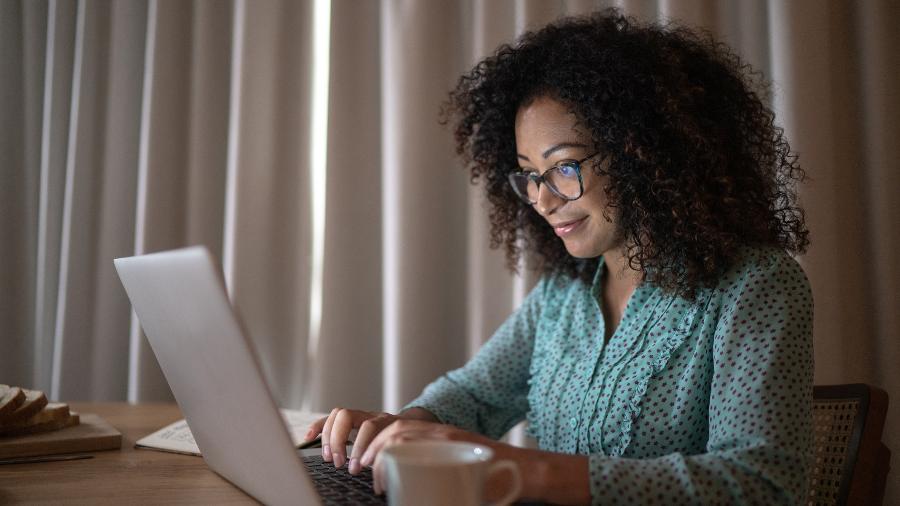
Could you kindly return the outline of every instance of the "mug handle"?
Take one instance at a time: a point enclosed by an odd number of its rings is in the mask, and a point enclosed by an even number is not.
[[[512,503],[517,498],[521,491],[521,479],[518,467],[515,463],[509,460],[500,460],[492,463],[489,467],[487,472],[488,478],[496,473],[504,470],[508,470],[512,477],[512,484],[510,489],[504,497],[495,502],[489,504],[488,506],[495,506]]]

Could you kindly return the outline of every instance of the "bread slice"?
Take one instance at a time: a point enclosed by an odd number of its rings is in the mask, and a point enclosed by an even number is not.
[[[0,425],[11,415],[16,411],[21,404],[25,402],[26,398],[25,392],[20,388],[2,384],[0,384]]]
[[[31,427],[39,426],[38,432],[42,432],[44,427],[54,427],[59,428],[63,427],[70,417],[69,406],[63,403],[48,403],[40,412],[26,419],[11,423],[7,423],[0,425],[0,436],[13,435],[17,435],[25,433],[34,433],[28,430]]]
[[[23,426],[10,429],[3,429],[0,433],[0,437],[7,437],[28,435],[54,431],[80,424],[80,416],[76,411],[66,415],[66,418],[52,420],[27,426]]]
[[[25,402],[24,402],[0,424],[0,427],[9,424],[25,420],[39,413],[48,403],[47,398],[43,392],[36,390],[32,390],[22,389],[26,396]]]

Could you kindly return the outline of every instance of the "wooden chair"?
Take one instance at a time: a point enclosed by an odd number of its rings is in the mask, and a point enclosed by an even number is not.
[[[882,504],[886,479],[890,466],[890,452],[881,440],[888,403],[888,394],[879,388],[864,384],[814,386],[813,418],[815,445],[815,462],[810,477],[807,505],[875,505]]]

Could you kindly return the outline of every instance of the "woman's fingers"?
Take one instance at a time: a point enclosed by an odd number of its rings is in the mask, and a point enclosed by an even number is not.
[[[356,474],[360,472],[362,466],[361,461],[362,455],[374,438],[386,427],[398,419],[396,416],[385,413],[364,421],[360,424],[351,454],[348,469],[351,474]]]
[[[411,431],[404,431],[400,433],[394,433],[386,437],[381,438],[379,451],[374,455],[373,472],[373,487],[376,494],[381,495],[386,491],[387,485],[387,478],[386,474],[383,455],[380,450],[398,444],[428,437],[425,432],[418,430]],[[388,431],[382,431],[383,434]]]
[[[383,481],[382,476],[384,472],[383,467],[383,463],[381,459],[378,458],[377,457],[372,469],[373,481],[373,488],[376,495],[380,495],[383,493],[383,489],[382,485]]]
[[[339,408],[335,408],[324,421],[322,427],[322,456],[325,461],[333,462],[336,468],[342,467],[347,461],[346,443],[352,429],[361,429],[368,420],[384,418],[376,425],[368,424],[367,429],[363,431],[362,448],[364,449],[373,436],[386,425],[385,420],[392,420],[395,416],[385,413],[373,413],[364,411]],[[359,441],[359,433],[356,440]]]
[[[335,416],[330,432],[330,448],[334,465],[338,468],[342,467],[346,460],[346,443],[351,430],[357,427],[367,419],[375,415],[365,412],[346,409],[341,409]]]
[[[484,443],[489,440],[483,436],[467,432],[457,428],[443,424],[416,420],[407,420],[398,418],[375,436],[364,450],[360,460],[362,466],[371,466],[383,448],[400,442],[423,439],[440,440],[458,440]]]
[[[321,433],[326,422],[329,417],[323,417],[310,424],[309,429],[304,438],[307,441],[314,439],[316,435]]]
[[[360,464],[366,466],[372,466],[377,456],[383,448],[404,440],[427,438],[427,430],[429,425],[438,425],[425,422],[413,421],[398,419],[379,432],[368,445],[360,458]]]
[[[331,462],[333,458],[330,443],[331,439],[330,438],[331,431],[335,418],[342,408],[334,408],[327,418],[322,430],[322,435],[321,439],[322,443],[322,458],[327,462]]]
[[[401,431],[405,428],[406,422],[402,420],[398,420],[385,429],[377,433],[364,450],[360,458],[361,465],[366,466],[373,466],[377,456],[387,440],[393,436],[396,432]]]
[[[384,493],[387,487],[384,465],[384,460],[379,450],[379,452],[374,455],[374,461],[372,465],[373,477],[373,488],[376,494],[380,495]],[[407,437],[402,435],[392,435],[382,439],[384,442],[383,447],[388,447],[408,439]]]
[[[353,429],[358,429],[357,434],[349,460],[348,470],[352,474],[358,474],[363,466],[372,466],[380,450],[387,445],[401,440],[425,438],[441,438],[441,431],[447,427],[436,423],[413,420],[406,420],[388,413],[376,413],[340,408],[334,408],[326,418],[318,420],[311,425],[309,432],[313,434],[321,427],[322,453],[324,461],[333,462],[336,468],[343,467],[348,461],[346,446],[347,439]]]

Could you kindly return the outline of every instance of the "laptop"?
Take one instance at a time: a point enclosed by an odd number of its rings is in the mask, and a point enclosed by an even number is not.
[[[287,428],[263,377],[252,345],[229,301],[221,273],[209,252],[202,246],[114,260],[115,267],[158,361],[205,460],[211,469],[262,503],[274,505],[291,504],[386,504],[385,498],[373,493],[370,469],[356,477],[323,461],[317,450],[298,451],[293,445]]]

